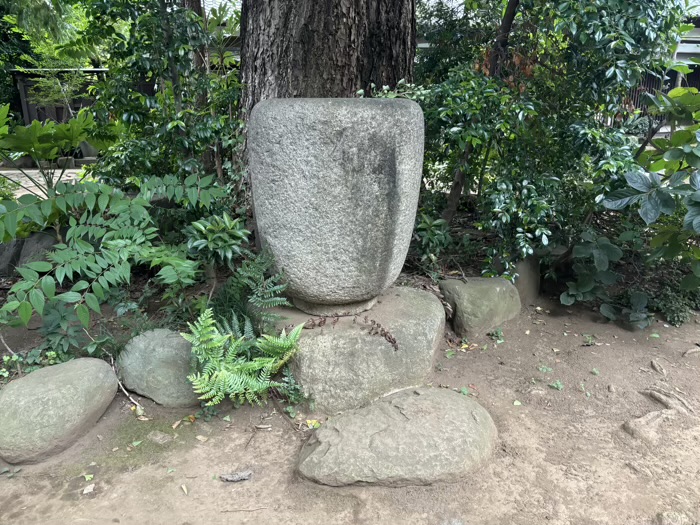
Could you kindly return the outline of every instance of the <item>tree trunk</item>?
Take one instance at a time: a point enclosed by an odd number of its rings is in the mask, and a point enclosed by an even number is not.
[[[415,50],[415,0],[264,0],[243,0],[241,21],[242,51],[242,78],[245,88],[243,107],[248,113],[259,100],[271,98],[306,97],[351,97],[360,89],[368,89],[370,84],[395,86],[399,80],[412,81]]]

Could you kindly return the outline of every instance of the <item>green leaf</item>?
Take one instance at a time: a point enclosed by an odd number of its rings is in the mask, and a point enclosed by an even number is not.
[[[57,295],[56,298],[58,300],[67,303],[75,303],[80,301],[82,297],[80,293],[71,291],[67,292]]]
[[[89,283],[83,280],[76,282],[71,288],[72,293],[73,292],[80,292],[90,287]]]
[[[646,173],[640,171],[638,172],[629,172],[625,174],[625,178],[629,186],[642,192],[647,192],[653,189],[653,185],[650,178]]]
[[[612,210],[619,210],[623,209],[629,205],[635,203],[643,197],[638,191],[632,188],[626,188],[610,193],[602,202],[603,206]]]
[[[679,160],[683,159],[683,158],[685,154],[683,150],[678,148],[677,148],[666,151],[666,152],[663,156],[664,159],[668,161],[672,161]]]
[[[648,303],[648,297],[646,293],[635,291],[630,294],[630,302],[633,309],[637,311],[642,310],[646,308]]]
[[[92,283],[92,288],[94,293],[99,299],[103,300],[105,299],[105,295],[103,287],[96,281]]]
[[[10,212],[7,212],[4,216],[4,221],[5,229],[8,235],[13,238],[15,237],[17,229],[17,214],[14,210]]]
[[[694,290],[700,287],[700,277],[693,274],[689,274],[682,279],[680,283],[680,288],[683,290]]]
[[[85,294],[85,302],[89,308],[96,312],[96,313],[100,313],[100,306],[99,302],[97,298],[94,294],[90,293],[86,293],[88,294]]]
[[[604,251],[600,249],[594,249],[593,252],[594,264],[597,270],[604,271],[608,269],[609,265],[609,259]]]
[[[110,197],[108,194],[101,194],[99,198],[98,199],[98,203],[100,210],[104,212],[107,207],[109,203]]]
[[[33,288],[29,293],[29,299],[31,304],[38,314],[41,316],[43,315],[45,300],[44,294],[39,289]]]
[[[38,262],[33,262],[26,264],[27,267],[38,272],[45,273],[51,271],[53,267],[49,262],[41,261],[36,261]]]
[[[642,199],[642,203],[639,210],[639,214],[644,221],[648,225],[656,222],[661,214],[661,200],[652,193]]]
[[[88,209],[91,210],[94,208],[96,202],[96,198],[95,194],[91,193],[87,193],[85,196],[85,203]]]
[[[574,304],[576,300],[574,296],[571,295],[567,292],[563,292],[560,296],[560,300],[561,304],[569,306]]]
[[[18,310],[18,314],[23,324],[27,326],[31,318],[33,309],[30,303],[26,301],[22,301],[19,306]]]
[[[86,328],[88,328],[90,323],[90,314],[88,308],[83,304],[79,304],[75,310],[78,318],[82,325]]]
[[[55,293],[56,287],[55,281],[53,277],[49,275],[45,275],[41,280],[41,287],[46,297],[50,299],[54,297]]]
[[[600,307],[600,313],[609,319],[613,321],[617,319],[617,310],[614,306],[604,303]]]

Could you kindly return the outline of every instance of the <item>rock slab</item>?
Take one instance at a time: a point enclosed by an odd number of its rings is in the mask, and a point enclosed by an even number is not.
[[[455,333],[461,337],[486,333],[500,326],[505,322],[518,316],[521,308],[520,298],[517,289],[510,282],[500,278],[469,278],[465,281],[450,279],[441,281],[439,287],[445,299],[452,308],[454,313],[453,322]]]
[[[194,406],[200,403],[187,377],[190,372],[192,360],[191,345],[176,332],[165,329],[157,329],[142,333],[130,341],[119,355],[117,366],[120,376],[126,388],[146,397],[165,407],[183,407]]]
[[[298,471],[302,477],[324,485],[339,486],[358,484],[375,484],[389,486],[426,485],[441,481],[456,481],[481,465],[491,456],[497,436],[497,430],[488,412],[473,399],[450,390],[423,387],[416,389],[408,389],[379,400],[367,407],[342,414],[328,420],[305,445],[301,452]]]
[[[41,369],[11,382],[0,391],[0,457],[10,463],[31,463],[40,461],[67,448],[92,427],[107,409],[117,391],[117,379],[111,367],[104,361],[92,358],[82,358]]]
[[[17,266],[21,266],[34,261],[46,260],[46,253],[52,250],[57,243],[56,233],[52,230],[45,230],[47,231],[36,232],[24,240],[20,257]]]
[[[431,293],[406,287],[393,287],[380,296],[372,309],[355,317],[325,318],[323,326],[317,326],[323,319],[305,314],[295,309],[280,309],[276,312],[284,317],[282,325],[296,325],[306,323],[309,329],[303,331],[299,344],[300,349],[292,364],[292,369],[306,396],[314,401],[316,410],[329,414],[334,414],[363,406],[382,396],[394,391],[423,384],[431,370],[434,354],[443,338],[445,317],[444,310],[439,300]],[[381,335],[382,330],[389,333],[388,338]],[[390,338],[397,340],[393,347]]]
[[[287,290],[298,308],[315,315],[328,315],[346,311],[352,314],[372,306],[370,301],[393,284],[401,271],[412,236],[422,174],[424,125],[422,111],[415,102],[397,99],[264,99],[251,112],[248,131],[249,168],[257,227],[263,246],[270,249],[280,270],[284,271],[288,284]]]

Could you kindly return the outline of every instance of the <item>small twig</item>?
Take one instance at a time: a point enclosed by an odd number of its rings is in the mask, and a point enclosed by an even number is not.
[[[700,348],[693,348],[683,353],[683,357],[687,357],[693,354],[700,353]]]
[[[129,400],[132,403],[138,407],[142,410],[145,410],[143,406],[132,397],[125,388],[119,377],[115,364],[115,361],[113,357],[108,351],[102,350],[105,354],[109,356],[111,362],[111,366],[114,372],[117,379],[118,385],[124,394]],[[88,337],[92,338],[88,333]]]
[[[14,356],[18,355],[7,345],[7,343],[1,333],[0,335],[0,339],[7,350],[8,352]]]
[[[7,350],[11,355],[16,356],[18,355],[9,347],[1,333],[0,335],[0,339]],[[21,376],[23,375],[22,369],[19,360],[17,360],[16,364],[18,375]]]
[[[223,513],[227,513],[232,512],[230,513],[237,512],[252,512],[261,510],[268,509],[268,507],[257,507],[259,508],[243,509],[225,509],[220,511]]]

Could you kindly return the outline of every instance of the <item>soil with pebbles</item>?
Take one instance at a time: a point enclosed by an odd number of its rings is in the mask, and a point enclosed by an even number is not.
[[[365,486],[338,488],[322,487],[298,478],[294,473],[299,449],[309,435],[305,421],[314,417],[301,413],[293,423],[276,403],[259,408],[224,406],[212,420],[174,423],[193,413],[191,409],[162,409],[145,400],[147,421],[138,420],[120,394],[94,429],[73,447],[41,464],[26,466],[11,478],[0,476],[0,523],[25,524],[121,523],[126,524],[319,524],[542,525],[652,525],[663,511],[683,514],[691,524],[700,520],[700,353],[682,355],[700,341],[700,324],[693,321],[678,329],[657,322],[646,331],[630,332],[602,320],[598,314],[582,308],[569,309],[542,299],[539,310],[532,307],[502,327],[502,335],[460,342],[449,332],[435,360],[433,386],[454,389],[475,397],[491,413],[499,431],[498,449],[489,464],[459,483],[397,489]],[[631,435],[623,427],[624,423],[667,408],[641,391],[652,387],[679,394],[697,412],[654,419],[654,442]],[[229,484],[218,476],[251,470],[250,479]],[[160,433],[171,435],[173,440],[148,439]],[[665,375],[651,367],[652,359],[662,366]],[[94,483],[94,489],[83,495],[85,488]]]

